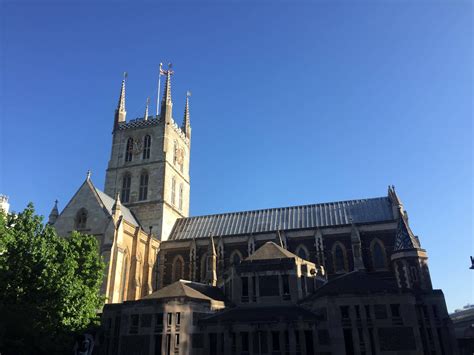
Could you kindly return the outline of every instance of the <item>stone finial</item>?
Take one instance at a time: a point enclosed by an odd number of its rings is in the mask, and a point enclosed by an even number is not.
[[[144,119],[145,121],[148,120],[149,108],[149,104],[150,100],[149,96],[146,101],[146,106],[145,110]]]
[[[58,206],[58,201],[56,198],[55,203],[49,215],[48,224],[53,225],[56,221],[59,215]]]
[[[91,170],[87,170],[86,176],[86,180],[90,180],[91,176]]]
[[[353,254],[354,270],[365,270],[365,267],[362,255],[362,251],[361,240],[359,231],[357,227],[351,217],[351,241]]]
[[[191,92],[187,90],[186,96],[185,109],[184,113],[184,117],[182,125],[182,130],[187,138],[190,138],[191,134],[190,116],[189,103],[189,99],[191,96]]]
[[[165,122],[170,123],[172,118],[172,109],[171,86],[171,75],[175,74],[172,68],[172,64],[169,62],[167,70],[161,70],[161,74],[166,75],[166,80],[162,99],[160,112],[161,116],[165,121]]]
[[[117,106],[115,113],[114,129],[116,129],[118,126],[120,122],[125,122],[126,120],[126,112],[125,99],[125,95],[126,79],[128,75],[125,71],[124,74],[122,82],[121,89]]]

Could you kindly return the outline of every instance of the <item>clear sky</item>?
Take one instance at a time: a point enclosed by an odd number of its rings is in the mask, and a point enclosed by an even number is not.
[[[171,6],[158,1],[132,2],[28,2],[7,0],[1,3],[0,192],[9,195],[13,211],[22,210],[32,200],[40,214],[48,215],[56,197],[62,209],[92,169],[92,181],[102,189],[111,145],[111,129],[123,71],[128,71],[127,108],[129,119],[143,115],[146,97],[155,95],[158,63],[172,61],[175,71],[172,87],[175,119],[181,122],[186,90],[191,90],[191,120],[193,131],[191,170],[191,211],[194,215],[381,196],[386,196],[388,184],[394,184],[410,216],[411,226],[428,252],[434,287],[444,289],[449,311],[474,301],[474,272],[468,269],[473,251],[473,124],[473,7],[471,1],[308,1],[237,1],[225,2],[177,1]]]

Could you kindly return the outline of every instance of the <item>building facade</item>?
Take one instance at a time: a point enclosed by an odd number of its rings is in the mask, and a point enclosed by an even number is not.
[[[105,354],[364,354],[457,354],[456,342],[442,291],[433,289],[428,264],[428,254],[410,227],[408,215],[394,187],[390,185],[385,196],[346,201],[189,217],[191,128],[188,95],[181,126],[175,123],[171,95],[171,69],[162,72],[166,80],[159,116],[149,116],[147,104],[143,118],[126,121],[125,79],[122,85],[113,125],[111,154],[106,174],[104,193],[93,185],[90,174],[60,214],[55,204],[48,221],[64,236],[76,230],[97,236],[107,268],[103,288],[108,303],[103,309],[99,352]]]

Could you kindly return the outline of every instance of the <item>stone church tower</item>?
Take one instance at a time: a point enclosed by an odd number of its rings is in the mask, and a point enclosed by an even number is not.
[[[122,204],[130,209],[138,220],[141,226],[149,232],[150,227],[152,233],[163,241],[167,239],[177,218],[188,217],[189,213],[190,179],[189,171],[191,132],[189,112],[189,95],[186,95],[186,102],[183,122],[181,127],[176,124],[173,115],[173,106],[171,94],[171,76],[174,72],[170,69],[161,71],[166,77],[166,81],[161,106],[160,116],[149,116],[147,103],[144,117],[126,122],[125,89],[125,78],[123,81],[117,108],[115,114],[111,155],[106,173],[105,188],[105,193],[110,196],[115,196],[119,193]]]

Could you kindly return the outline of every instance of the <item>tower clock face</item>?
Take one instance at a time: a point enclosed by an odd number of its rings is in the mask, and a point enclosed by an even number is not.
[[[143,150],[143,143],[141,139],[139,138],[135,140],[134,140],[133,144],[132,153],[136,155],[141,153]]]

